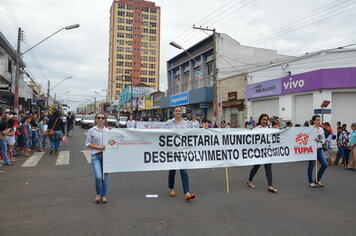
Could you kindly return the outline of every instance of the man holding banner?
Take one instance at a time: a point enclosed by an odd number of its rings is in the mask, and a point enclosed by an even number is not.
[[[166,129],[186,129],[190,126],[189,122],[182,119],[182,106],[178,106],[174,108],[174,118],[171,120],[167,121],[163,128]],[[180,171],[183,188],[186,200],[194,199],[195,198],[195,194],[190,194],[189,189],[189,179],[187,169],[181,169]],[[169,175],[168,179],[170,192],[169,191],[169,196],[174,197],[176,196],[175,189],[174,191],[174,186],[176,170],[169,170]]]

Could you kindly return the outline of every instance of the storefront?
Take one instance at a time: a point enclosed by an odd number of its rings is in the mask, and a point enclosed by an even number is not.
[[[334,127],[338,120],[349,125],[356,120],[356,67],[349,67],[347,68],[342,68],[322,69],[271,80],[257,83],[251,83],[246,86],[246,96],[248,100],[248,114],[256,120],[261,113],[267,113],[271,117],[276,116],[285,120],[290,120],[296,124],[302,124],[306,121],[309,121],[314,114],[319,114],[324,113],[323,117],[325,122],[330,122]],[[331,102],[327,109],[322,110],[320,105],[326,100]]]

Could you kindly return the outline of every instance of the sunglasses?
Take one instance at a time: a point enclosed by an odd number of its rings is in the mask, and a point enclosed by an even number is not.
[[[96,117],[96,119],[101,119],[105,120],[107,118],[103,117]]]

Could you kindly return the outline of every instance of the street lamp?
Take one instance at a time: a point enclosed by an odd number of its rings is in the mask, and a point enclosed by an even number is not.
[[[64,81],[68,79],[72,78],[74,77],[70,76],[66,78],[61,81],[51,88],[50,87],[50,80],[48,80],[48,84],[47,95],[47,110],[49,106],[49,99],[50,91],[52,90]]]
[[[183,50],[192,58],[190,59],[194,59],[193,60],[197,65],[198,63],[190,53],[180,45],[172,41],[171,43],[170,41],[170,45],[178,49]]]
[[[56,34],[63,30],[69,30],[77,28],[81,25],[77,24],[74,24],[62,28],[58,30],[52,34],[42,40],[24,52],[22,53],[20,52],[21,46],[22,32],[21,28],[18,28],[17,51],[16,49],[16,70],[15,87],[14,104],[14,108],[15,112],[19,112],[19,89],[20,69],[20,63],[22,56],[32,49],[45,41]]]

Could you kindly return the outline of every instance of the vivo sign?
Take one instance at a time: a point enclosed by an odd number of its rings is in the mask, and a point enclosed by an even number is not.
[[[294,75],[267,81],[259,82],[261,83],[248,84],[246,87],[246,97],[249,99],[260,97],[265,97],[283,94],[295,93],[307,91],[311,91],[320,89],[343,88],[352,88],[356,87],[356,67],[349,68],[323,69]],[[267,91],[266,87],[270,89],[272,84],[276,89]],[[277,89],[280,85],[280,90]]]

